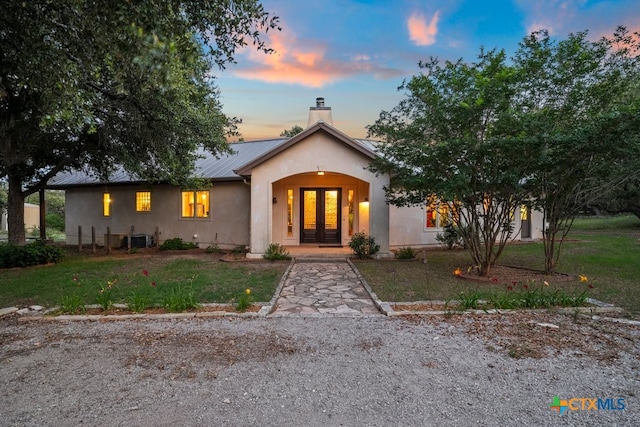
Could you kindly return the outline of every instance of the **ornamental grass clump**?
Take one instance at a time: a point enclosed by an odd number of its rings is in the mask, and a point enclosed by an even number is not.
[[[235,307],[237,311],[242,312],[246,311],[250,306],[251,304],[251,291],[248,287],[243,293],[239,295],[236,301],[236,307]]]
[[[109,309],[113,304],[113,292],[112,288],[115,283],[115,280],[111,281],[108,281],[106,286],[101,286],[96,297],[96,303],[105,311]]]
[[[290,260],[291,257],[285,247],[277,243],[270,243],[262,258],[273,261],[278,260]]]

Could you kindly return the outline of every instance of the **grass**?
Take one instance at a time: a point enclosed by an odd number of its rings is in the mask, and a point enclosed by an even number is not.
[[[578,295],[588,289],[589,296],[618,305],[636,316],[640,314],[640,220],[633,216],[577,219],[568,240],[563,247],[557,271],[574,275],[585,275],[588,279],[587,284],[578,281],[551,283],[547,291],[565,293],[569,296]],[[353,261],[379,298],[386,301],[450,300],[461,294],[472,295],[477,291],[485,294],[505,289],[504,285],[466,281],[455,277],[452,272],[457,268],[466,269],[471,263],[471,258],[465,250],[434,250],[426,252],[426,263],[422,262],[423,252],[416,261],[382,260]],[[542,269],[544,264],[542,242],[509,245],[500,260],[499,264],[537,269]]]
[[[137,306],[148,304],[161,305],[176,295],[176,288],[199,303],[237,303],[239,295],[251,288],[251,301],[269,301],[286,267],[286,262],[269,262],[229,263],[219,262],[220,254],[205,254],[202,250],[195,256],[163,256],[156,253],[146,254],[102,256],[79,254],[71,250],[63,261],[57,265],[0,271],[0,307],[33,305],[54,306],[64,302],[73,309],[80,301],[86,304],[99,303],[99,291],[113,282],[109,299],[114,303],[126,301]],[[568,242],[564,245],[557,272],[588,276],[588,283],[559,281],[544,289],[550,293],[558,292],[559,297],[579,295],[590,285],[589,296],[621,306],[635,316],[640,315],[640,219],[630,216],[585,218],[576,221]],[[465,269],[472,263],[467,251],[435,249],[426,252],[426,264],[421,252],[415,260],[354,260],[355,264],[379,298],[385,301],[451,300],[462,294],[472,296],[476,293],[491,295],[499,303],[508,304],[499,291],[506,292],[505,285],[486,282],[479,283],[456,278],[452,272],[457,268]],[[500,260],[501,264],[542,270],[544,264],[542,242],[509,245]]]
[[[138,305],[161,305],[174,302],[179,295],[178,288],[182,294],[192,294],[197,303],[235,303],[236,297],[250,288],[253,301],[269,301],[272,297],[279,280],[288,263],[271,262],[227,263],[219,261],[221,255],[199,252],[194,258],[189,255],[177,257],[143,254],[116,256],[95,256],[77,253],[71,250],[63,261],[55,265],[0,271],[0,307],[13,306],[23,306],[35,304],[51,307],[64,302],[76,304],[79,298],[84,304],[95,304],[101,302],[100,290],[108,287],[111,281],[110,295],[112,303],[129,302]]]

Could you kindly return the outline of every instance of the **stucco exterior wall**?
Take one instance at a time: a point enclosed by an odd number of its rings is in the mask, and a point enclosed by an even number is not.
[[[440,244],[436,239],[436,235],[443,232],[443,229],[439,227],[426,227],[426,214],[425,209],[418,206],[414,207],[397,207],[389,205],[390,237],[390,247],[395,248],[406,246],[416,247]],[[531,240],[542,239],[543,226],[542,222],[543,216],[540,211],[531,211]],[[521,240],[521,217],[519,211],[514,216],[514,240]]]
[[[217,183],[210,188],[210,214],[208,218],[182,218],[181,213],[181,189],[169,185],[141,186],[133,185],[108,187],[74,188],[68,189],[65,194],[67,244],[78,244],[78,226],[82,226],[83,244],[91,243],[91,226],[95,227],[97,245],[104,245],[104,235],[109,227],[112,234],[121,234],[128,235],[133,227],[133,234],[141,234],[154,235],[157,226],[160,232],[159,244],[166,240],[177,237],[204,247],[216,242],[222,248],[231,248],[249,245],[250,190],[248,186],[241,182]],[[137,191],[151,191],[151,212],[135,212],[135,195]],[[111,215],[107,217],[103,216],[103,195],[109,191],[111,200]]]
[[[370,206],[368,234],[372,234],[381,247],[380,253],[388,253],[389,245],[389,211],[385,202],[383,186],[388,183],[388,176],[377,176],[365,169],[371,160],[345,144],[322,132],[316,132],[276,156],[265,161],[252,170],[251,185],[251,204],[252,208],[251,229],[251,255],[258,256],[264,252],[270,242],[298,244],[299,240],[289,239],[285,243],[284,229],[280,223],[285,214],[284,210],[286,200],[285,183],[292,184],[295,177],[298,188],[305,185],[321,187],[339,186],[343,188],[343,210],[345,206],[345,187],[352,186],[356,188],[356,206],[367,198]],[[344,223],[345,217],[343,212],[342,243],[346,245]],[[317,176],[317,170],[325,171],[325,176]],[[273,197],[283,202],[273,204]]]

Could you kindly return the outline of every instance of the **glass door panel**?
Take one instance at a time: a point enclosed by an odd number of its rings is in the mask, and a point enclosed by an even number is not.
[[[341,239],[340,225],[341,221],[341,189],[301,189],[301,196],[302,203],[301,210],[302,221],[301,222],[301,243],[340,243]]]

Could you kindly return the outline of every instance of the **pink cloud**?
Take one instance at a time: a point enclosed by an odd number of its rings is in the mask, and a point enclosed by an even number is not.
[[[572,24],[576,22],[576,18],[580,10],[585,4],[585,0],[538,0],[534,1],[526,0],[517,0],[517,3],[526,15],[526,29],[528,34],[539,30],[546,29],[552,35],[556,35],[564,33]]]
[[[428,23],[423,14],[419,12],[413,12],[411,16],[408,18],[407,23],[410,39],[417,45],[422,46],[426,46],[435,43],[438,30],[437,26],[439,19],[439,11],[437,11]]]
[[[343,61],[327,58],[325,45],[320,43],[309,43],[302,45],[295,36],[284,31],[269,33],[267,43],[275,52],[269,55],[252,50],[244,51],[251,64],[234,71],[235,76],[247,79],[263,81],[269,83],[279,83],[300,85],[315,88],[323,87],[342,79],[355,75],[371,73],[375,76],[385,76],[389,74],[388,70],[381,69],[371,62],[369,57],[359,55],[351,60]],[[400,75],[401,71],[397,71],[396,75]]]

